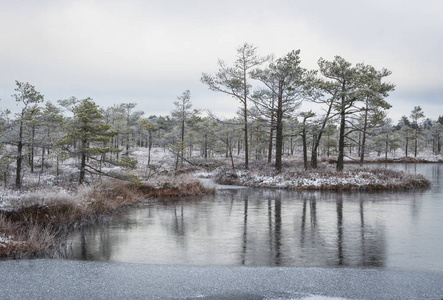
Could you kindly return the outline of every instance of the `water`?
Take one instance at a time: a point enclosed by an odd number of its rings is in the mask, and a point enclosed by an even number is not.
[[[142,208],[134,208],[114,217],[109,225],[82,229],[72,235],[70,240],[72,244],[70,259],[155,264],[194,265],[331,267],[376,268],[438,272],[443,274],[443,165],[435,164],[393,165],[387,166],[411,172],[423,174],[433,182],[432,188],[425,191],[364,193],[306,192],[294,192],[283,190],[253,189],[220,189],[215,195],[195,198],[159,200]]]

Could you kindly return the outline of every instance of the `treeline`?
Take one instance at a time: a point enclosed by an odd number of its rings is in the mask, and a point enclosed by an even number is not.
[[[350,139],[353,132],[358,131],[362,132],[363,136],[361,141],[362,153],[365,153],[367,131],[385,116],[385,110],[391,108],[385,99],[394,88],[394,84],[382,82],[392,73],[386,69],[378,70],[371,66],[363,63],[353,65],[341,57],[337,56],[331,61],[320,58],[318,62],[319,70],[308,70],[301,67],[300,50],[294,50],[282,57],[275,59],[271,56],[261,57],[256,54],[257,49],[252,45],[246,43],[237,49],[237,59],[230,68],[223,61],[219,60],[219,70],[215,75],[203,74],[201,80],[212,90],[225,93],[239,100],[241,104],[240,113],[242,117],[244,127],[245,167],[248,168],[248,126],[250,118],[260,119],[267,123],[269,128],[269,155],[275,139],[275,169],[280,172],[282,165],[283,143],[288,131],[284,121],[295,117],[294,113],[303,101],[309,101],[322,106],[326,113],[321,116],[317,116],[311,111],[296,113],[303,119],[301,123],[302,130],[303,148],[305,167],[307,167],[307,126],[313,127],[311,158],[310,162],[312,168],[317,168],[318,149],[327,126],[331,123],[337,123],[339,132],[338,141],[338,147],[337,170],[342,172],[345,153],[346,141]],[[262,88],[252,88],[252,81],[259,82]]]
[[[385,81],[392,73],[385,68],[378,70],[372,66],[364,63],[353,64],[338,55],[331,62],[320,57],[317,70],[308,70],[301,67],[300,50],[292,51],[282,57],[275,59],[273,55],[259,56],[255,46],[245,43],[237,49],[237,58],[230,67],[222,60],[218,61],[218,71],[214,74],[203,73],[201,79],[211,90],[224,93],[231,96],[240,102],[238,122],[243,128],[244,166],[248,169],[249,153],[255,152],[257,158],[267,154],[267,162],[273,162],[277,171],[281,170],[283,153],[293,155],[295,151],[303,153],[304,168],[317,169],[319,155],[326,156],[336,155],[336,170],[342,171],[345,157],[357,158],[362,165],[367,153],[375,151],[387,159],[388,154],[402,147],[407,157],[412,148],[417,157],[418,150],[431,147],[434,154],[440,154],[441,117],[436,122],[426,118],[420,106],[414,107],[409,119],[405,115],[396,126],[387,117],[387,111],[392,106],[385,100],[396,85]],[[318,106],[322,114],[300,110],[301,102],[310,102]],[[253,144],[253,151],[248,151],[249,144]],[[259,130],[262,134],[261,138],[257,138]],[[251,131],[255,138],[249,136]]]
[[[250,159],[267,161],[274,164],[276,171],[282,170],[282,156],[302,154],[305,169],[317,167],[319,157],[336,157],[338,171],[343,170],[344,157],[349,156],[363,163],[367,153],[375,151],[378,155],[387,157],[399,149],[404,150],[406,156],[427,149],[438,155],[441,150],[440,136],[443,129],[443,116],[435,121],[427,119],[419,106],[414,108],[409,117],[403,116],[397,125],[386,117],[386,111],[392,106],[385,100],[395,85],[383,81],[392,73],[386,69],[378,70],[371,66],[361,63],[354,65],[338,56],[331,61],[320,58],[318,62],[318,70],[308,70],[301,67],[300,50],[292,51],[280,58],[257,55],[257,49],[248,43],[237,48],[237,58],[230,67],[220,59],[218,63],[218,71],[214,74],[203,73],[201,79],[211,90],[224,93],[238,100],[241,105],[236,117],[222,120],[193,108],[189,89],[178,96],[171,114],[167,116],[146,116],[144,112],[137,110],[135,103],[118,104],[105,108],[100,107],[90,98],[82,99],[72,98],[59,101],[55,104],[45,100],[32,84],[17,81],[13,97],[21,109],[16,115],[2,110],[0,117],[1,141],[0,175],[5,185],[9,178],[14,178],[14,186],[21,189],[24,172],[43,174],[47,171],[59,174],[61,165],[73,158],[79,170],[78,183],[84,183],[87,174],[104,174],[101,167],[111,165],[135,168],[137,163],[129,151],[135,147],[147,147],[147,168],[151,167],[151,150],[155,145],[175,154],[175,169],[194,158],[208,159],[222,156],[229,159],[232,167],[248,168]],[[302,101],[317,104],[322,114],[299,110]],[[235,156],[244,156],[244,163],[236,165]],[[105,174],[124,179],[129,179],[121,174]]]

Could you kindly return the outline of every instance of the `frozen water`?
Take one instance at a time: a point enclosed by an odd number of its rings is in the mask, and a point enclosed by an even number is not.
[[[357,299],[441,299],[443,295],[443,274],[395,271],[391,270],[299,268],[265,267],[222,267],[170,266],[54,260],[23,260],[21,261],[0,261],[0,298],[5,299],[300,299],[313,300],[324,299],[328,300]]]

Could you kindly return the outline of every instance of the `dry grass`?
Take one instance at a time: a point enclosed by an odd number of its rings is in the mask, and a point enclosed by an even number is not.
[[[98,221],[125,207],[139,203],[143,198],[153,197],[187,196],[204,194],[216,192],[214,188],[207,188],[199,181],[184,175],[174,177],[165,177],[157,179],[155,184],[144,184],[136,185],[116,180],[109,180],[95,186],[81,186],[74,192],[69,193],[58,190],[49,189],[46,191],[38,190],[34,192],[27,192],[14,199],[11,204],[11,209],[0,211],[0,258],[14,258],[44,256],[51,256],[60,251],[65,236],[71,229]]]
[[[104,214],[112,212],[118,209],[135,203],[139,201],[139,195],[133,187],[117,181],[108,181],[98,186],[82,186],[74,193],[69,194],[65,193],[45,193],[40,191],[26,194],[14,203],[15,208],[9,211],[2,212],[8,219],[19,224],[23,227],[29,224],[35,224],[43,226],[50,226],[57,229],[61,229],[80,225]]]
[[[43,254],[47,254],[51,250],[55,250],[59,248],[61,237],[54,229],[49,226],[43,226],[35,224],[28,224],[25,229],[17,223],[7,219],[3,214],[0,214],[0,240],[0,258],[13,258],[34,257]]]
[[[215,187],[207,187],[202,184],[199,180],[192,178],[186,175],[181,175],[176,177],[161,177],[157,179],[155,184],[151,184],[145,183],[140,185],[136,187],[138,192],[142,193],[143,197],[178,197],[200,195],[215,193]]]
[[[129,184],[127,184],[117,180],[110,180],[95,188],[89,187],[79,194],[87,203],[89,208],[93,214],[98,215],[115,211],[121,208],[135,204],[140,201],[140,193],[137,192],[136,186]]]

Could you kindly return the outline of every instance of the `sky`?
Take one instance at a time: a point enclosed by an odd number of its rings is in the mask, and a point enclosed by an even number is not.
[[[103,108],[122,103],[137,103],[136,110],[142,110],[147,115],[168,115],[174,108],[174,101],[186,90],[191,90],[191,101],[194,108],[211,111],[222,116],[234,116],[240,104],[229,96],[211,91],[200,80],[202,72],[213,74],[219,69],[217,63],[220,58],[229,65],[235,60],[236,49],[245,42],[255,45],[259,55],[274,54],[277,59],[293,50],[301,49],[301,65],[308,69],[318,69],[317,61],[320,57],[331,61],[337,54],[354,64],[363,62],[379,69],[386,68],[393,73],[385,80],[397,86],[387,99],[392,106],[388,116],[396,122],[403,115],[409,116],[414,106],[421,106],[426,117],[434,119],[443,114],[443,61],[441,57],[443,46],[443,0],[373,0],[369,1],[351,0],[274,0],[270,1],[260,0],[247,1],[239,0],[161,0],[91,1],[41,0],[0,1],[0,108],[16,111],[20,108],[11,96],[14,92],[15,80],[32,84],[51,103],[74,96],[80,99],[90,97]],[[303,103],[301,110],[313,109],[308,103]]]

